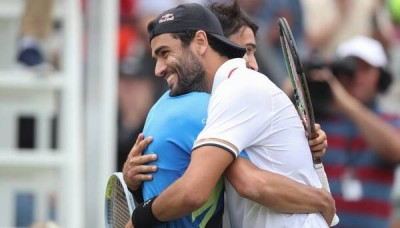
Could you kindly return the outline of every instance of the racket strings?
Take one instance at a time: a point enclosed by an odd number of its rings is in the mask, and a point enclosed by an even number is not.
[[[120,181],[116,181],[116,182],[114,186],[114,190],[112,196],[112,206],[113,222],[110,224],[114,224],[112,228],[124,228],[126,224],[130,219],[129,209],[126,196],[124,190]]]

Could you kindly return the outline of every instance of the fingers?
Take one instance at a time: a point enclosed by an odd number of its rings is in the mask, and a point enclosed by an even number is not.
[[[336,212],[336,209],[335,202],[332,196],[329,192],[324,189],[320,189],[322,190],[321,192],[325,200],[323,200],[325,206],[324,207],[321,212],[322,212],[322,214],[327,223],[327,224],[331,224],[334,216]]]
[[[142,165],[140,166],[136,166],[124,171],[124,179],[128,187],[132,190],[137,190],[144,181],[149,181],[153,179],[153,175],[151,173],[156,171],[157,170],[157,166],[151,165],[152,166],[146,165]]]
[[[142,184],[143,181],[148,181],[152,180],[153,176],[152,174],[146,173],[137,173],[137,170],[141,169],[138,167],[137,167],[138,169],[134,170],[130,170],[125,177],[124,180],[126,179],[126,182],[128,186],[129,187],[133,186],[132,187],[131,189],[135,189]]]
[[[144,134],[142,133],[140,133],[137,138],[135,144],[135,146],[141,141],[144,139]]]
[[[145,139],[143,133],[142,133],[140,134],[139,134],[134,146],[132,148],[129,154],[129,156],[138,156],[142,154],[143,154],[143,152],[152,141],[153,139],[151,136],[146,138]]]
[[[146,165],[150,162],[156,161],[157,159],[157,155],[155,154],[148,154],[150,155],[137,156],[133,156],[129,158],[128,159],[124,165],[123,172],[124,179],[127,185],[130,189],[135,190],[139,188],[143,181],[147,181],[152,180],[153,176],[150,174],[157,171],[157,166],[155,165]]]
[[[315,151],[315,153],[313,150],[312,154],[313,160],[320,159],[325,155],[326,151],[327,150],[323,150],[319,151]]]
[[[311,144],[315,142],[309,142],[310,148],[311,151],[313,152],[317,152],[322,150],[326,150],[327,148],[327,140],[323,140],[323,141],[316,143],[318,144],[312,145]]]
[[[318,159],[324,156],[326,152],[327,144],[328,143],[321,143],[323,144],[319,144],[315,146],[310,147],[310,151],[311,149],[313,159],[318,158]],[[325,142],[327,142],[326,140]]]
[[[319,124],[315,124],[315,128],[317,137],[313,139],[309,140],[309,142],[310,148],[319,145],[323,147],[321,148],[316,148],[316,150],[319,150],[323,148],[324,147],[326,148],[328,143],[327,141],[327,137],[326,133],[322,130]]]
[[[146,164],[153,161],[157,160],[157,155],[155,154],[148,154],[146,155],[131,157],[129,160],[130,165],[135,166]]]
[[[133,171],[133,176],[139,174],[154,172],[157,170],[157,166],[155,165],[146,165],[149,163],[157,160],[157,155],[153,154],[148,154],[150,155],[145,155],[141,156],[133,157],[128,160],[125,165],[126,171],[129,172]]]
[[[326,133],[322,130],[320,125],[319,124],[315,124],[315,128],[317,137],[315,139],[309,140],[309,143],[310,149],[312,153],[313,158],[320,158],[324,156],[328,145]]]
[[[125,228],[133,228],[132,222],[130,219],[125,226]]]
[[[135,174],[136,175],[140,175],[152,173],[157,171],[157,166],[155,165],[142,165],[135,167],[133,170]]]
[[[156,172],[158,166],[152,165],[146,165],[150,162],[157,160],[157,155],[153,154],[148,154],[142,156],[143,152],[152,141],[152,137],[145,138],[143,133],[140,133],[137,138],[135,143],[131,150],[125,163],[123,169],[123,176],[126,183],[128,187],[132,190],[137,190],[144,180],[145,181],[152,180],[152,175],[148,173]]]

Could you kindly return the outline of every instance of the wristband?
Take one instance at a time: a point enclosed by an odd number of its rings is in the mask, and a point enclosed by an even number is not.
[[[135,228],[148,228],[163,224],[163,222],[159,221],[154,215],[152,211],[152,205],[157,196],[156,196],[139,205],[135,209],[132,214],[131,221],[132,219],[132,223]]]

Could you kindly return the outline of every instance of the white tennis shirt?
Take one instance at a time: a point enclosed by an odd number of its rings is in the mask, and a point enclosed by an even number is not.
[[[194,148],[208,145],[212,145],[224,148],[236,158],[241,150],[245,150],[253,163],[262,169],[281,174],[304,184],[320,188],[322,187],[317,175],[313,168],[311,153],[309,147],[301,121],[294,106],[286,94],[282,91],[265,76],[255,71],[246,68],[244,59],[232,59],[223,64],[217,71],[213,84],[212,93],[208,109],[208,119],[205,127],[196,140]],[[328,227],[321,214],[285,214],[276,212],[239,196],[231,185],[226,180],[226,196],[229,215],[232,227],[255,227],[259,228],[266,227]]]

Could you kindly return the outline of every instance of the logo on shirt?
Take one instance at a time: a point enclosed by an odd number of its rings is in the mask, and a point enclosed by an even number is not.
[[[206,124],[207,119],[205,118],[204,118],[201,120],[202,124]]]
[[[164,23],[162,22],[170,21],[174,20],[174,15],[171,13],[167,14],[166,14],[161,17],[159,21],[159,23]]]

